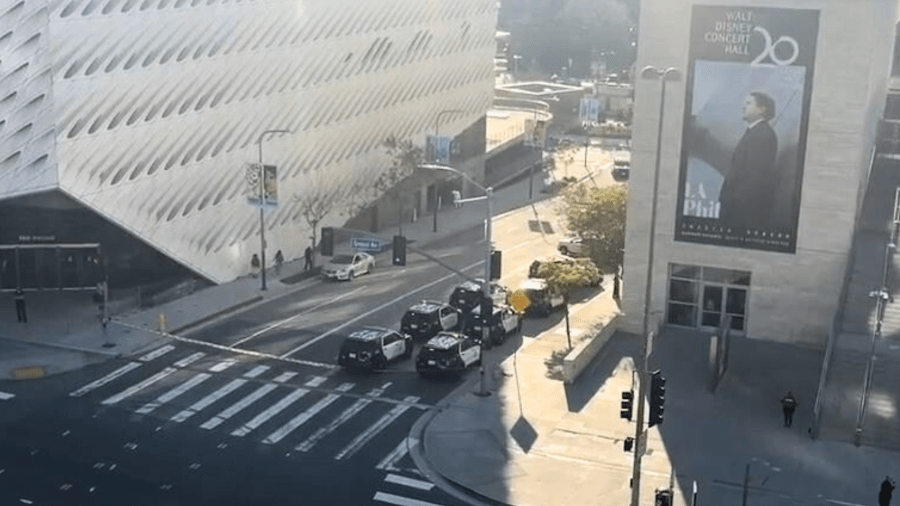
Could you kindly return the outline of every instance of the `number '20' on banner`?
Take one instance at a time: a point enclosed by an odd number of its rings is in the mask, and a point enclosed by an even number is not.
[[[247,163],[245,166],[245,193],[248,202],[252,207],[273,208],[278,207],[277,167],[273,165],[263,165],[256,163]]]

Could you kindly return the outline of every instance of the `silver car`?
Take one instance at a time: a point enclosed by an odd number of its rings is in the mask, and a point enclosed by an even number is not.
[[[321,269],[322,276],[328,279],[339,280],[349,280],[359,275],[369,273],[375,266],[375,261],[373,257],[367,253],[361,252],[357,252],[352,254],[342,254],[333,256]]]

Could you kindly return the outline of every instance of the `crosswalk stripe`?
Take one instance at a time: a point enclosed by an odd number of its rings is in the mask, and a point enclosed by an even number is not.
[[[410,446],[414,446],[417,442],[416,438],[408,437],[403,439],[393,451],[387,455],[376,465],[376,469],[385,470],[397,470],[394,466],[399,461],[408,453]]]
[[[373,500],[385,503],[392,504],[399,506],[440,506],[440,505],[433,503],[387,493],[381,492],[377,492],[373,498]]]
[[[175,349],[175,346],[171,345],[165,345],[146,354],[138,359],[142,362],[147,362],[164,355],[169,352]]]
[[[0,391],[0,400],[7,400],[11,399],[15,397],[15,395],[10,393]]]
[[[270,369],[270,367],[265,365],[259,365],[244,375],[244,377],[251,378],[255,378],[259,376],[263,373]]]
[[[357,401],[343,412],[325,427],[320,428],[294,449],[296,450],[306,452],[310,450],[317,442],[335,430],[372,402],[372,399],[364,398]],[[391,385],[391,381],[379,387],[374,389],[367,394],[367,397],[379,397]]]
[[[130,362],[124,366],[121,367],[101,378],[81,387],[77,390],[70,393],[69,395],[73,397],[79,397],[93,390],[113,381],[119,377],[141,366],[142,364],[135,362]]]
[[[184,421],[207,407],[248,382],[246,379],[235,379],[192,405],[174,416],[171,420],[179,423]]]
[[[201,373],[196,375],[189,380],[161,395],[154,401],[149,402],[136,411],[137,414],[149,414],[160,406],[174,399],[183,394],[192,388],[202,383],[213,376],[207,373]]]
[[[219,425],[235,414],[236,414],[278,387],[276,384],[269,383],[262,386],[233,405],[213,417],[202,425],[200,427],[207,430],[211,430]],[[295,372],[286,372],[273,380],[274,383],[284,383],[298,374]]]
[[[236,363],[237,361],[233,359],[227,359],[217,364],[216,364],[209,369],[209,371],[214,372],[221,372],[227,369]]]
[[[196,361],[200,359],[207,354],[203,352],[197,352],[173,364],[177,367],[182,368],[186,367]]]
[[[242,437],[248,434],[260,426],[268,420],[310,392],[306,389],[297,389],[286,396],[278,402],[259,414],[251,420],[232,432],[231,436]],[[308,387],[318,387],[327,380],[323,377],[315,377],[304,384]]]
[[[418,480],[394,474],[388,474],[384,481],[422,490],[428,491],[434,488],[434,484],[426,481]]]
[[[381,417],[377,422],[361,433],[356,438],[334,457],[335,461],[352,456],[354,454],[376,435],[384,429],[412,406],[401,404],[396,406],[389,412]],[[414,403],[418,401],[420,397],[409,396],[404,399],[404,402]]]
[[[340,398],[340,394],[329,394],[308,409],[291,420],[265,438],[262,443],[270,444],[274,444],[280,441],[288,435],[335,401]],[[336,388],[337,391],[342,392],[350,391],[355,385],[352,383],[344,383]]]
[[[108,398],[101,403],[104,405],[110,405],[115,404],[128,397],[129,397],[153,384],[178,371],[178,369],[172,367],[168,367],[154,375],[137,384],[132,386],[125,390],[113,396]]]

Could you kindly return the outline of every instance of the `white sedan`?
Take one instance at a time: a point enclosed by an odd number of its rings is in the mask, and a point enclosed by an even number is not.
[[[375,261],[373,256],[363,252],[358,252],[351,254],[336,255],[322,267],[321,272],[325,278],[337,280],[349,280],[361,274],[368,274],[375,266]]]

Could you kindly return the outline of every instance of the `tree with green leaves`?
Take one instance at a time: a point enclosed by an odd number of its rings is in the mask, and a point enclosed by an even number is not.
[[[542,262],[537,270],[536,277],[544,279],[550,292],[562,295],[564,299],[563,307],[565,312],[566,330],[569,349],[572,349],[569,314],[569,298],[572,291],[591,284],[591,280],[597,276],[596,268],[586,262]]]
[[[628,190],[627,185],[621,184],[598,188],[582,184],[567,186],[558,210],[563,217],[568,231],[584,239],[589,248],[588,256],[602,272],[616,272],[623,261]]]
[[[374,188],[380,192],[387,193],[398,203],[398,219],[399,235],[402,235],[403,208],[408,199],[408,193],[401,182],[413,174],[417,167],[425,163],[425,154],[423,148],[414,144],[410,139],[399,139],[392,135],[381,143],[391,160],[391,166],[378,177],[373,184]]]

